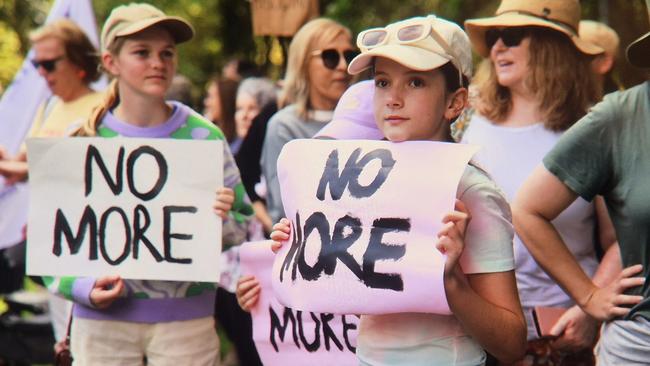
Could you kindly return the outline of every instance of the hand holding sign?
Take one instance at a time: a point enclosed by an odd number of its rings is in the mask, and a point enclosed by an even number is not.
[[[213,206],[215,213],[224,220],[227,219],[228,213],[231,209],[235,199],[234,191],[230,188],[227,187],[217,188],[216,200]]]
[[[109,307],[119,296],[124,288],[124,281],[118,276],[103,276],[96,280],[90,293],[90,302],[96,307],[101,309]]]
[[[271,246],[271,250],[276,253],[280,250],[284,243],[289,240],[291,232],[291,222],[287,218],[283,218],[273,226],[273,230],[270,236],[273,241]]]
[[[445,274],[449,274],[457,264],[464,248],[464,236],[467,225],[470,219],[470,215],[464,203],[456,198],[455,211],[445,215],[442,221],[445,224],[442,229],[438,234],[439,240],[435,247],[442,253],[446,255],[447,259],[445,265]]]
[[[250,311],[256,304],[260,295],[260,283],[255,277],[248,275],[240,278],[237,285],[236,294],[238,302],[241,308],[246,311]],[[290,238],[291,227],[291,223],[287,218],[283,218],[273,226],[273,230],[270,235],[272,241],[270,246],[273,253],[277,253],[285,242]]]
[[[257,303],[259,299],[261,287],[259,282],[254,276],[250,275],[243,275],[238,281],[236,291],[236,295],[239,306],[245,311],[250,312]]]

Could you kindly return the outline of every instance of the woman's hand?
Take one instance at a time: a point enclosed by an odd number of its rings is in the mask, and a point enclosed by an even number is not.
[[[5,185],[11,185],[20,182],[26,181],[28,177],[28,167],[26,159],[26,154],[23,150],[15,157],[12,158],[4,146],[0,146],[0,173],[5,179]]]
[[[633,305],[637,304],[643,300],[643,296],[631,295],[625,295],[624,293],[627,289],[643,285],[646,279],[642,277],[631,277],[641,272],[643,268],[641,264],[637,264],[623,269],[616,279],[606,286],[602,287],[595,287],[586,300],[580,304],[584,311],[596,319],[603,321],[611,320],[612,318],[624,316],[629,313],[630,309],[626,307],[622,307],[622,305]]]
[[[17,161],[13,160],[2,160],[0,163],[0,175],[5,176],[5,181],[7,185],[11,185],[19,182],[23,182],[27,180],[28,176],[28,166],[26,162]]]
[[[93,305],[99,309],[103,309],[108,307],[117,299],[124,288],[124,283],[120,276],[105,276],[96,280],[96,281],[90,293],[90,300]]]
[[[464,249],[464,237],[466,228],[470,218],[469,212],[462,201],[456,199],[455,207],[455,211],[445,215],[442,221],[445,224],[438,234],[438,240],[436,247],[439,251],[447,256],[447,260],[445,264],[445,275],[452,273],[454,269],[457,265],[460,257]]]
[[[580,307],[576,305],[570,308],[559,318],[550,331],[551,335],[558,337],[551,344],[552,348],[565,352],[576,352],[593,346],[598,329],[599,322],[584,312]]]
[[[274,253],[277,253],[282,246],[284,242],[288,240],[290,236],[291,230],[291,222],[286,218],[282,218],[279,222],[274,225],[270,237],[273,241],[271,248]]]
[[[227,219],[229,211],[230,211],[234,202],[235,197],[234,192],[231,188],[223,187],[216,190],[216,198],[215,202],[213,206],[214,212],[224,220]]]
[[[250,312],[252,308],[256,305],[259,299],[260,295],[261,288],[258,280],[254,276],[250,275],[246,275],[241,277],[238,281],[236,291],[236,297],[239,305],[244,311]]]

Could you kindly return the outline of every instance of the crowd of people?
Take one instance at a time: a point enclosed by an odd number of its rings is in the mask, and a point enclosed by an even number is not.
[[[232,343],[235,357],[240,365],[262,365],[253,343],[250,310],[256,306],[262,290],[257,278],[240,274],[238,248],[243,242],[271,238],[275,252],[290,238],[292,222],[285,217],[276,163],[284,145],[295,139],[380,139],[393,142],[424,141],[467,143],[482,147],[466,167],[458,186],[454,210],[446,215],[431,249],[445,254],[444,290],[452,315],[413,313],[361,315],[356,354],[361,365],[650,365],[650,245],[643,179],[650,176],[650,129],[646,124],[650,111],[649,83],[623,90],[611,74],[619,55],[619,36],[607,25],[582,18],[579,0],[503,0],[493,16],[465,21],[464,27],[430,13],[361,32],[356,38],[346,26],[328,18],[311,19],[298,30],[289,45],[285,77],[280,84],[256,73],[251,64],[232,62],[206,85],[202,114],[192,110],[191,82],[177,74],[177,45],[191,40],[195,30],[185,19],[167,15],[152,5],[135,3],[114,8],[103,24],[98,52],[77,25],[68,20],[56,20],[31,34],[34,51],[32,62],[54,95],[36,113],[30,137],[133,137],[223,141],[223,187],[215,187],[214,213],[223,219],[222,275],[218,285],[183,282],[122,279],[118,277],[43,277],[43,283],[53,294],[50,308],[59,350],[68,334],[76,365],[217,365],[221,363],[219,327]],[[0,150],[0,172],[9,184],[29,180],[27,156],[24,148],[14,157]],[[627,47],[627,60],[639,68],[650,68],[650,37],[648,33]],[[89,85],[100,76],[100,68],[113,79],[106,91],[93,91]],[[473,52],[482,58],[474,73]],[[350,96],[364,99],[350,108]]]

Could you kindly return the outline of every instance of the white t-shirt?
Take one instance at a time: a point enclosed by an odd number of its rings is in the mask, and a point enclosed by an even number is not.
[[[504,192],[511,203],[524,181],[556,143],[562,133],[550,131],[541,123],[523,127],[507,127],[494,124],[482,116],[474,114],[460,142],[483,146],[474,157],[478,165],[485,169]],[[574,304],[570,298],[538,265],[519,237],[515,234],[514,245],[517,283],[522,304],[528,324],[528,340],[537,338],[530,309],[535,306],[552,306],[569,307]],[[556,218],[553,223],[577,261],[589,276],[593,275],[598,265],[594,249],[595,213],[594,206],[583,199],[579,198]]]
[[[365,315],[361,317],[357,342],[357,355],[363,365],[446,365],[469,366],[484,365],[486,357],[484,350],[462,328],[456,317],[443,315],[414,313],[379,315]],[[512,240],[514,232],[511,222],[511,214],[510,209],[502,193],[483,171],[470,165],[465,171],[461,179],[456,196],[464,202],[472,216],[466,231],[465,240],[465,248],[460,260],[461,267],[465,273],[484,273],[508,271],[514,269]]]

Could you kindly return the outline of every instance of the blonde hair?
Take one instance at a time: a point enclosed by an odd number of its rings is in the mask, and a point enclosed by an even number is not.
[[[97,51],[85,33],[77,24],[66,18],[53,21],[30,33],[29,38],[32,43],[36,43],[48,38],[56,38],[62,41],[64,48],[66,58],[72,63],[84,71],[83,80],[86,85],[99,79],[100,74],[99,67],[99,59]]]
[[[332,41],[341,35],[345,35],[352,40],[352,34],[350,30],[344,26],[330,19],[324,18],[318,18],[310,21],[301,27],[295,35],[289,47],[288,56],[287,69],[283,89],[279,101],[280,108],[290,104],[296,105],[298,115],[302,118],[306,118],[310,107],[309,102],[310,81],[308,71],[308,67],[315,45],[321,42],[328,42]]]
[[[536,27],[530,34],[528,73],[525,81],[526,85],[539,102],[540,109],[545,116],[545,127],[554,131],[565,131],[585,114],[590,106],[597,102],[601,96],[596,85],[596,81],[590,67],[591,57],[580,52],[567,36],[557,31]],[[479,113],[498,123],[506,119],[512,108],[512,101],[510,90],[498,83],[494,65],[489,57],[480,64],[474,80],[478,90],[478,102],[475,106]]]
[[[88,119],[73,135],[78,136],[92,137],[97,135],[97,130],[101,121],[105,114],[119,102],[119,87],[117,79],[113,79],[107,89],[103,102],[95,108]],[[128,36],[126,37],[119,37],[112,43],[106,51],[116,56],[120,51]]]

